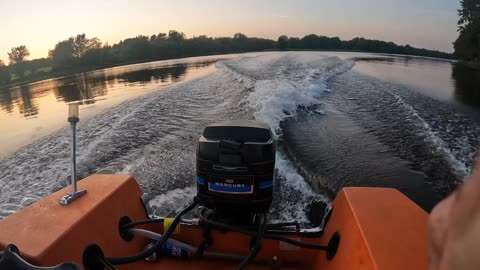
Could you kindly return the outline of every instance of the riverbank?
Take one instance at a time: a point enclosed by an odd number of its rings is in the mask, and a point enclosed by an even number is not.
[[[473,69],[480,70],[480,62],[464,61],[458,61],[458,63]]]
[[[79,73],[90,72],[103,69],[135,64],[147,63],[156,61],[171,60],[193,57],[203,57],[223,55],[229,55],[247,53],[253,53],[250,51],[241,51],[243,52],[220,53],[197,55],[189,55],[176,57],[162,58],[158,59],[154,58],[138,61],[129,61],[118,63],[99,66],[79,66],[75,68],[69,68],[58,71],[54,71],[38,73],[37,74],[22,78],[13,80],[9,84],[1,85],[0,83],[0,91],[21,85],[38,82],[46,80],[70,76]],[[383,52],[372,52],[359,50],[337,49],[299,49],[288,48],[284,49],[271,49],[259,51],[252,51],[255,52],[264,52],[287,51],[317,51],[321,52],[328,51],[340,52],[361,53],[381,54],[388,55],[406,56],[417,57],[422,57],[445,60],[455,60],[448,58],[442,58],[428,57],[419,55],[401,54],[390,54]],[[472,63],[468,65],[476,64],[476,68],[480,69],[480,63]]]
[[[90,67],[81,66],[77,68],[73,68],[67,69],[60,71],[52,71],[39,75],[35,75],[20,79],[16,79],[9,84],[0,85],[0,91],[8,89],[17,86],[25,84],[29,84],[39,82],[46,80],[55,79],[71,76],[75,74],[87,72],[93,72],[93,71],[122,66],[152,62],[157,61],[168,60],[172,60],[184,58],[189,58],[187,57],[176,57],[178,58],[158,59],[151,59],[143,61],[132,61],[109,65]]]

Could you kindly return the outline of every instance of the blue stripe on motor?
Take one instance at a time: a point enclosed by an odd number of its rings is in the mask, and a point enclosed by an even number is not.
[[[205,184],[205,180],[202,178],[198,176],[196,176],[196,180],[198,184],[204,185]]]
[[[213,183],[210,183],[209,186],[210,190],[216,191],[231,192],[241,192],[250,193],[251,191],[251,186],[249,185],[242,187],[230,187],[217,185]]]
[[[259,187],[260,189],[264,189],[269,188],[273,186],[273,182],[271,179],[270,181],[266,181],[262,182],[259,183]]]

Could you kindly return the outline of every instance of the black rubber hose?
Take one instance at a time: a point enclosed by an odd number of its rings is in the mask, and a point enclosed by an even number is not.
[[[267,229],[266,232],[267,234],[280,235],[288,235],[299,236],[309,238],[319,237],[322,233],[323,235],[323,231],[313,232],[309,232],[291,231],[285,231],[273,229]]]
[[[108,261],[109,260],[101,256],[97,256],[98,261],[102,263],[107,270],[117,270],[117,269],[112,263]]]
[[[269,229],[282,227],[289,226],[296,226],[294,227],[298,230],[300,230],[300,225],[299,223],[295,221],[296,222],[289,222],[279,223],[269,224],[268,223],[267,228],[270,228]]]
[[[293,245],[304,248],[311,249],[327,251],[329,247],[325,246],[312,244],[306,243],[301,242],[297,241],[284,237],[272,234],[266,234],[265,233],[264,238],[268,239],[281,241]]]
[[[145,225],[149,224],[162,223],[164,222],[164,218],[158,218],[156,219],[151,219],[133,222],[126,224],[122,225],[121,228],[123,230],[127,230],[133,228],[137,226]],[[268,224],[266,225],[267,231],[270,229],[274,229],[289,226],[295,226],[296,230],[300,230],[300,225],[296,222],[285,222],[283,223],[278,223]],[[287,234],[291,234],[296,232],[293,231],[286,231],[283,233]],[[254,226],[249,226],[248,229],[253,229],[256,227]],[[284,232],[279,231],[277,232],[282,233]]]
[[[298,222],[284,222],[282,223],[277,223],[267,224],[266,226],[267,230],[270,229],[280,228],[288,226],[295,226],[296,230],[300,230],[300,226]],[[250,229],[254,229],[257,227],[253,226],[249,226],[244,228]]]
[[[209,219],[202,213],[207,209],[202,208],[198,213],[200,219],[205,223],[213,227],[215,227],[221,230],[229,231],[233,231],[252,236],[256,236],[256,232],[252,231],[239,227],[233,225],[220,223]],[[327,246],[323,246],[299,242],[288,238],[273,234],[265,233],[263,238],[267,239],[276,240],[291,244],[299,247],[311,249],[322,250],[326,251],[328,248]]]
[[[250,253],[236,268],[236,270],[241,270],[243,269],[253,261],[259,252],[261,248],[261,242],[266,229],[267,223],[266,215],[262,214],[260,217],[257,234],[256,238]]]
[[[320,232],[310,233],[303,233],[299,232],[300,226],[297,222],[284,222],[286,223],[281,223],[267,224],[266,232],[269,233],[279,235],[297,235],[309,237],[318,236]],[[159,218],[157,219],[151,219],[133,222],[126,224],[122,225],[121,228],[122,232],[125,232],[132,228],[143,225],[150,224],[163,223],[165,218]],[[275,230],[275,229],[284,227],[287,226],[295,226],[297,231],[289,231]],[[244,228],[251,230],[256,228],[255,226],[249,226]]]
[[[106,259],[114,265],[116,265],[132,263],[136,261],[142,260],[150,256],[158,250],[162,248],[162,247],[170,237],[173,233],[180,221],[182,216],[190,211],[199,204],[195,199],[193,203],[192,203],[178,214],[176,216],[171,224],[159,240],[158,240],[149,248],[135,255],[126,257],[112,258],[108,258]]]
[[[134,222],[129,223],[121,226],[122,231],[123,230],[127,230],[137,226],[149,224],[159,223],[163,223],[164,222],[164,218],[160,218],[156,219],[151,219]]]

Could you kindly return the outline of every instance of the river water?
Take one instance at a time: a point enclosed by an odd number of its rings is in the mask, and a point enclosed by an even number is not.
[[[107,69],[0,90],[0,192],[0,219],[67,185],[69,170],[69,131],[66,127],[66,103],[76,101],[81,103],[81,120],[78,126],[78,170],[81,178],[100,170],[132,174],[141,185],[151,206],[161,215],[186,204],[194,195],[195,146],[204,126],[225,119],[257,119],[268,123],[275,132],[278,142],[275,196],[270,218],[274,220],[297,220],[308,223],[309,206],[313,203],[329,203],[343,186],[396,187],[427,211],[469,176],[474,159],[480,133],[480,85],[478,72],[452,62],[425,58],[355,53],[323,52],[270,52],[236,55],[194,58],[155,62]]]

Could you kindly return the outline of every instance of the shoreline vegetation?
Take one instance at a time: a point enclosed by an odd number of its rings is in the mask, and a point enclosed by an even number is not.
[[[104,44],[97,38],[89,38],[84,34],[80,34],[57,43],[54,49],[50,50],[47,58],[27,60],[30,54],[27,47],[23,45],[11,49],[8,55],[10,61],[8,67],[0,59],[0,90],[18,85],[100,69],[131,64],[189,57],[251,52],[272,51],[335,51],[378,53],[420,56],[449,59],[454,59],[454,54],[431,50],[414,48],[409,45],[400,45],[390,42],[360,38],[356,38],[346,41],[336,37],[319,36],[314,34],[307,35],[301,38],[281,36],[276,40],[252,37],[248,37],[241,33],[237,33],[232,37],[208,37],[204,35],[187,38],[184,33],[172,30],[168,33],[159,33],[158,35],[146,36],[141,35],[133,38],[129,38],[112,45]]]
[[[454,47],[454,56],[464,65],[474,69],[480,69],[480,0],[462,0],[460,3],[460,8],[458,11],[459,20],[458,21],[458,29],[459,35],[456,41],[453,43]]]
[[[459,65],[461,65],[468,68],[475,70],[480,70],[480,62],[468,61],[460,60],[456,63]]]

